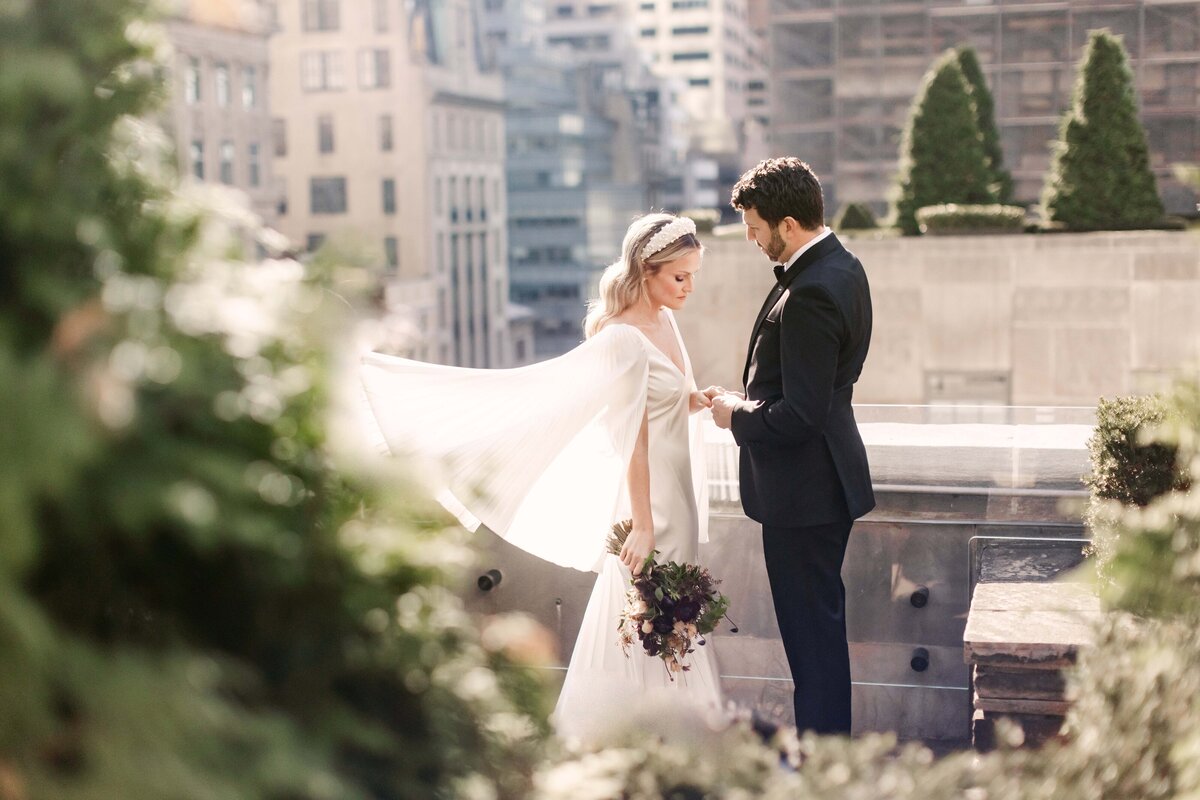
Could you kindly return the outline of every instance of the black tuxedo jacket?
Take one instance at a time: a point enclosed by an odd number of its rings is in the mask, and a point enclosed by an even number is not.
[[[742,503],[747,516],[767,526],[805,527],[861,517],[875,506],[867,457],[851,407],[853,387],[863,368],[872,329],[872,308],[868,282],[861,262],[832,234],[806,251],[789,267],[764,303],[752,333],[743,377],[749,404],[734,410],[731,428],[740,450],[740,483]]]

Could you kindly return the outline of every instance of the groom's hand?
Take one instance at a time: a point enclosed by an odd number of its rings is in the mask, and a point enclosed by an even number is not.
[[[719,428],[727,429],[731,427],[732,411],[744,401],[733,393],[724,393],[713,397],[711,410],[714,421]]]

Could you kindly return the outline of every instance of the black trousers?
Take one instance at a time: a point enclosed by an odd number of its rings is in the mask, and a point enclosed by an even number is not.
[[[845,589],[840,575],[852,522],[848,517],[845,521],[822,525],[792,528],[763,526],[764,555],[778,624],[795,685],[794,699],[796,726],[799,731],[811,730],[820,734],[849,734],[851,726],[851,682],[845,612]]]

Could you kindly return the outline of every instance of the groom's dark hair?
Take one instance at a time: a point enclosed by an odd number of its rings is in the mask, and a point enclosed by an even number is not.
[[[809,165],[796,157],[783,157],[765,160],[743,174],[732,190],[731,205],[739,211],[754,209],[771,227],[775,227],[786,217],[793,217],[804,229],[815,230],[824,225],[824,206],[819,180]]]

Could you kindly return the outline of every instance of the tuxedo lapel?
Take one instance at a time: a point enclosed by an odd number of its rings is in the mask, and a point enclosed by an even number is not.
[[[786,271],[769,293],[756,319],[749,341],[743,373],[743,388],[748,388],[747,384],[754,351],[764,320],[794,279],[808,266],[841,247],[840,241],[838,241],[835,234],[831,233],[827,237],[803,253]]]
[[[772,288],[764,302],[756,318],[749,341],[743,372],[743,388],[746,388],[753,353],[761,326],[767,315],[781,296],[784,288],[777,282]]]

